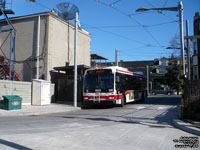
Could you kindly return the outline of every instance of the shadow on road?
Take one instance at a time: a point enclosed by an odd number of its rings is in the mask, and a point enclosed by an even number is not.
[[[142,101],[142,104],[146,104],[159,105],[179,105],[181,102],[181,97],[177,96],[152,96],[148,97],[143,103]]]
[[[136,124],[147,126],[151,128],[174,128],[172,121],[173,119],[177,119],[178,113],[178,109],[177,107],[180,103],[180,97],[174,96],[154,96],[148,98],[143,102],[134,102],[134,104],[127,104],[125,107],[121,108],[115,108],[117,107],[112,108],[109,106],[94,106],[88,110],[83,110],[79,112],[81,113],[75,114],[69,114],[66,116],[62,116],[63,118],[70,119],[76,119],[92,121],[97,122],[107,123],[111,122],[115,123]],[[137,104],[139,108],[139,106],[144,106],[144,108],[137,109]],[[95,110],[99,110],[97,114]],[[136,107],[132,107],[133,105],[136,106]],[[111,108],[110,110],[108,109]],[[118,113],[121,112],[123,113]]]
[[[16,150],[34,150],[21,145],[8,141],[1,139],[0,140],[0,144],[5,145],[12,148]]]
[[[136,116],[134,116],[134,113],[137,113],[144,110],[131,111],[133,112],[131,112],[126,114],[120,115],[102,114],[95,114],[93,115],[89,114],[82,114],[77,115],[63,116],[63,118],[70,119],[76,119],[92,121],[97,122],[102,122],[106,123],[111,122],[116,123],[135,124],[137,124],[147,126],[151,128],[174,128],[173,125],[172,120],[177,118],[178,111],[177,107],[174,107],[169,109],[165,112],[157,113],[158,114],[154,116],[156,117],[148,117],[148,115]],[[129,115],[132,114],[131,116]]]

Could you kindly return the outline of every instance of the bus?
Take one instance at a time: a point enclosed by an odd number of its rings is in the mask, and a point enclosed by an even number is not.
[[[146,84],[145,79],[143,74],[139,73],[135,73],[130,71],[126,68],[121,67],[117,66],[112,66],[108,67],[105,67],[93,69],[87,69],[84,74],[83,91],[83,106],[87,106],[90,104],[113,104],[118,105],[122,107],[126,104],[130,102],[141,100],[143,100],[147,97]]]

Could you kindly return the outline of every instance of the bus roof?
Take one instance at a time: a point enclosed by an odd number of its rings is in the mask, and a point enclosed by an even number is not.
[[[105,69],[110,69],[113,71],[111,72],[116,72],[124,74],[132,75],[136,76],[140,76],[143,77],[144,76],[143,72],[132,72],[127,69],[129,68],[126,68],[118,66],[109,66],[105,67],[101,67],[88,69],[86,71],[92,70]]]

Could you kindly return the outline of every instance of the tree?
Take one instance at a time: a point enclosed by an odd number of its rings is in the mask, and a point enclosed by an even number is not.
[[[174,89],[178,92],[179,91],[180,83],[179,78],[178,80],[179,72],[179,66],[175,63],[170,65],[167,67],[167,73],[165,75],[167,85],[172,89]]]
[[[180,41],[180,36],[176,34],[177,35],[173,35],[175,36],[170,40],[169,44],[169,48],[167,49],[172,49],[173,50],[172,54],[176,57],[180,57],[181,55],[181,50],[180,46],[181,48]],[[191,57],[193,46],[193,42],[191,41],[189,41],[190,53],[190,57]],[[187,48],[187,44],[185,40],[184,48],[186,51]],[[186,53],[188,52],[184,51],[185,54],[188,54]]]

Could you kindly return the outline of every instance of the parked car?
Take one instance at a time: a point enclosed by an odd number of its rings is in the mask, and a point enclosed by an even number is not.
[[[169,90],[162,88],[158,88],[160,89],[153,89],[152,92],[153,95],[159,94],[163,94],[172,95],[174,91],[169,89]]]

